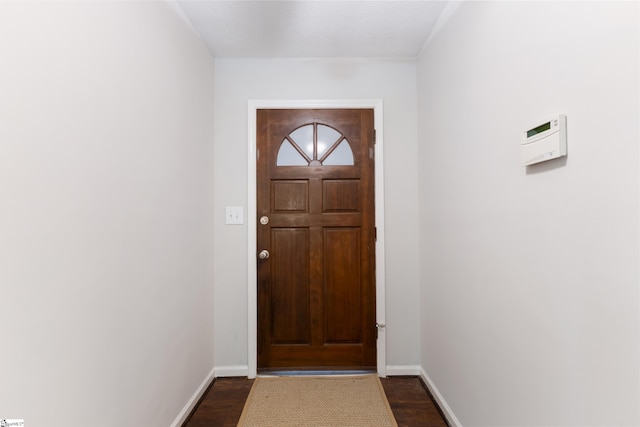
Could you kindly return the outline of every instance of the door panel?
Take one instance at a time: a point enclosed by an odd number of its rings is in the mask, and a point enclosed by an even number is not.
[[[360,184],[359,180],[331,180],[325,179],[323,182],[323,213],[336,212],[357,212],[359,208],[359,192]]]
[[[272,197],[273,203],[272,212],[308,212],[308,180],[275,181],[272,181]]]
[[[310,344],[309,305],[309,260],[308,256],[309,248],[309,228],[272,228],[272,252],[279,255],[273,257],[272,264],[271,290],[272,326],[272,338],[274,344]]]
[[[315,367],[375,369],[376,363],[375,320],[375,230],[373,183],[374,164],[373,153],[373,110],[257,110],[257,205],[258,217],[267,217],[269,221],[257,222],[258,252],[266,248],[270,253],[269,258],[258,260],[258,369]]]
[[[361,293],[360,254],[360,229],[355,227],[346,228],[324,228],[324,247],[325,279],[324,290],[325,306],[324,315],[326,343],[358,343],[362,341],[362,329],[360,324],[362,303]]]

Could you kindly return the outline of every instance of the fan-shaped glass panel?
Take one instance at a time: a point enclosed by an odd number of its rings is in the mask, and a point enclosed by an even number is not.
[[[327,166],[332,165],[354,165],[354,160],[352,151],[346,139],[341,142],[331,154],[324,160],[322,164]]]
[[[278,153],[277,160],[277,166],[308,166],[308,163],[304,157],[292,146],[290,142],[285,139],[281,145]]]
[[[332,128],[325,125],[319,124],[317,128],[317,155],[318,159],[322,158],[329,148],[333,146],[342,136],[339,132]]]
[[[333,166],[342,165],[354,166],[354,157],[351,148],[346,138],[337,130],[329,126],[317,123],[313,123],[297,128],[284,138],[279,149],[276,162],[277,166],[304,166],[329,165]]]
[[[301,127],[295,130],[289,134],[289,138],[291,138],[309,157],[309,158],[313,159],[314,137],[314,124],[310,124]]]

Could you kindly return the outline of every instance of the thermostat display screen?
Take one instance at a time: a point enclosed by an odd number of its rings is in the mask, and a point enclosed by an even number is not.
[[[531,137],[532,136],[550,129],[551,127],[551,122],[548,122],[528,131],[527,132],[527,137]]]

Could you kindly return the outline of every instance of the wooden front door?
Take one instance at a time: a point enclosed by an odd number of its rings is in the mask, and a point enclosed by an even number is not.
[[[375,290],[374,149],[373,109],[346,109],[284,110],[257,110],[257,165],[258,347],[258,369],[287,368],[376,369]]]

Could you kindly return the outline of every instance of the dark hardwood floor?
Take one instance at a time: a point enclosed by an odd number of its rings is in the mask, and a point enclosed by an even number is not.
[[[244,406],[245,401],[254,381],[246,378],[218,378],[205,394],[201,401],[183,427],[236,427]],[[389,377],[381,379],[386,395],[399,427],[447,427],[446,423],[421,381],[418,377]]]
[[[399,427],[446,427],[447,424],[439,409],[427,391],[424,385],[418,377],[389,377],[381,379],[386,395],[397,423]]]

